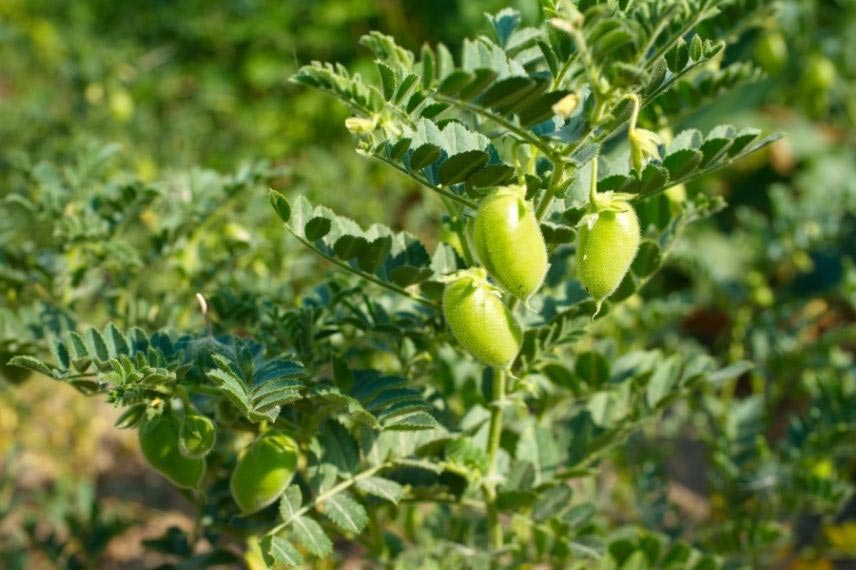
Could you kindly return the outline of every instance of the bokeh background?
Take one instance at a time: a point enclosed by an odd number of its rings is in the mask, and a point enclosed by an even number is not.
[[[44,378],[26,377],[4,365],[10,354],[43,350],[47,334],[79,324],[100,326],[111,320],[178,329],[203,326],[192,292],[206,289],[221,322],[239,322],[255,314],[254,291],[287,305],[309,286],[318,264],[284,237],[265,198],[247,191],[257,181],[306,195],[366,225],[377,220],[435,242],[438,207],[411,182],[357,155],[344,125],[345,108],[287,81],[300,65],[314,60],[335,61],[373,76],[369,54],[357,44],[361,35],[375,28],[395,36],[407,49],[442,40],[455,52],[463,37],[484,32],[484,14],[512,4],[531,22],[539,11],[536,1],[460,0],[413,1],[403,0],[180,0],[1,0],[0,5],[0,275],[0,489],[0,568],[153,568],[160,563],[156,549],[172,525],[189,530],[191,505],[141,462],[133,435],[113,428],[117,413],[109,405]],[[783,526],[789,538],[775,542],[780,568],[846,568],[856,556],[856,507],[838,508],[852,492],[854,473],[856,295],[856,3],[852,0],[802,0],[776,3],[761,20],[743,23],[741,37],[723,57],[754,60],[768,75],[713,103],[672,128],[706,127],[725,122],[789,134],[767,151],[682,190],[720,194],[730,202],[726,211],[688,232],[642,308],[618,315],[610,324],[617,348],[632,347],[639,335],[657,339],[664,350],[702,350],[728,361],[749,359],[757,365],[729,386],[722,414],[724,436],[711,439],[705,459],[669,465],[664,456],[691,458],[703,433],[687,439],[663,426],[670,443],[656,446],[656,435],[641,439],[633,457],[615,458],[614,510],[653,510],[661,500],[684,504],[702,541],[724,540],[727,520],[770,517],[771,533]],[[791,486],[745,492],[740,479],[788,462]],[[680,481],[642,506],[622,505],[623,488],[642,489],[667,476]],[[823,427],[811,441],[800,440],[790,421],[794,414]],[[104,201],[135,205],[132,217],[105,216]],[[743,463],[716,459],[740,444],[752,449]],[[724,551],[751,551],[753,538],[716,546]],[[71,323],[71,313],[88,315],[86,323]],[[57,269],[48,276],[33,269],[46,266]],[[63,251],[47,260],[42,251]]]

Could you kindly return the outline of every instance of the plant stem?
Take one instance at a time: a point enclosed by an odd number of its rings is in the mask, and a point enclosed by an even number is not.
[[[332,497],[346,490],[361,480],[372,476],[379,471],[390,466],[390,463],[382,463],[341,482],[335,486],[317,496],[315,500],[305,505],[295,512],[292,517],[269,530],[266,534],[273,535],[278,533],[285,528],[295,519],[318,507]]]
[[[382,280],[369,273],[355,268],[345,262],[331,256],[325,254],[314,246],[306,239],[299,235],[286,223],[286,229],[302,243],[321,257],[345,270],[350,272],[366,280],[403,296],[409,299],[434,309],[440,309],[439,304],[419,295],[411,293],[406,290],[391,283]]]
[[[525,128],[517,125],[506,118],[476,104],[437,93],[433,97],[438,101],[448,103],[492,121],[514,134],[521,140],[533,146],[542,152],[554,165],[560,160],[559,156],[551,146],[537,135]]]
[[[589,191],[590,208],[595,209],[597,204],[597,188],[598,166],[599,155],[596,155],[592,160],[591,175]]]
[[[554,163],[554,167],[548,187],[537,206],[535,214],[538,221],[541,221],[548,211],[555,197],[556,192],[564,174],[565,163],[562,161]]]
[[[421,178],[417,175],[410,172],[395,162],[381,155],[375,154],[371,154],[372,157],[388,165],[422,185],[446,198],[456,202],[463,206],[475,209],[477,208],[477,204],[465,197],[460,196],[444,188],[432,184],[426,180]]]
[[[385,562],[387,555],[387,551],[382,528],[379,522],[376,509],[372,508],[368,508],[367,510],[369,521],[369,528],[371,539],[371,547],[375,556],[376,556]]]
[[[491,412],[487,448],[488,468],[483,485],[483,489],[486,508],[489,539],[491,550],[499,550],[503,544],[503,533],[496,504],[496,484],[495,480],[496,460],[501,437],[503,418],[503,402],[505,398],[506,377],[505,371],[496,368],[492,370],[492,391]],[[492,561],[492,567],[495,567],[495,561]]]
[[[453,229],[460,242],[462,255],[467,266],[475,266],[475,260],[469,247],[463,215],[463,208],[456,207],[448,198],[442,196],[442,200],[448,214],[452,217]]]

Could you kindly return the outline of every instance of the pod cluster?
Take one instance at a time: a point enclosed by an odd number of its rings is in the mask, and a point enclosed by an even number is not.
[[[549,268],[547,248],[539,223],[531,204],[525,198],[525,186],[510,186],[497,189],[481,203],[471,227],[470,240],[482,266],[455,274],[447,283],[443,296],[443,312],[450,329],[460,344],[478,360],[486,365],[502,369],[510,367],[520,350],[523,330],[502,299],[503,291],[525,302],[540,289]],[[598,312],[604,300],[614,293],[626,275],[639,248],[640,228],[638,217],[629,202],[620,195],[607,195],[592,202],[590,213],[584,218],[577,237],[577,277],[595,300]]]
[[[522,329],[512,313],[502,301],[502,291],[506,292],[525,302],[541,287],[549,266],[546,245],[532,206],[525,198],[525,186],[510,186],[497,189],[481,203],[471,228],[470,238],[482,267],[459,273],[446,287],[443,297],[443,306],[445,318],[457,340],[478,360],[489,366],[504,369],[510,367],[519,352],[522,341]],[[493,283],[488,281],[488,275],[492,278]]]

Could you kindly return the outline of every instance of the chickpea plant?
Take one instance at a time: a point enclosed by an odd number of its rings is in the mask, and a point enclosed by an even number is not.
[[[54,362],[18,355],[12,363],[50,376],[124,407],[118,427],[138,429],[140,446],[149,464],[199,504],[199,530],[177,556],[198,565],[226,563],[236,557],[235,538],[245,547],[240,557],[252,569],[309,564],[350,551],[395,568],[517,567],[542,560],[563,568],[717,568],[722,561],[712,553],[654,531],[613,524],[595,501],[600,461],[678,400],[707,383],[724,381],[746,370],[745,362],[723,367],[710,357],[639,351],[617,356],[612,373],[593,353],[580,350],[598,323],[639,293],[662,266],[685,227],[722,209],[722,198],[665,191],[724,167],[777,139],[753,129],[672,130],[688,112],[758,74],[747,62],[721,66],[726,45],[765,8],[762,2],[705,0],[585,1],[542,0],[543,21],[528,27],[512,8],[487,17],[491,34],[467,40],[457,56],[440,43],[413,54],[382,33],[368,33],[361,42],[374,54],[378,80],[370,81],[336,64],[314,63],[301,68],[292,80],[335,97],[353,113],[344,126],[356,136],[358,153],[386,164],[436,197],[445,239],[431,249],[414,236],[376,224],[367,229],[299,195],[269,190],[271,205],[293,238],[340,270],[292,308],[270,307],[254,339],[210,330],[184,336],[116,327],[69,334],[53,341]],[[388,357],[374,369],[366,367],[365,351]]]

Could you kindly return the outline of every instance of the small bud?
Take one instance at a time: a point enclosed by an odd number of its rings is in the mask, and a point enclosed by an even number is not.
[[[577,7],[572,2],[564,2],[559,5],[554,13],[557,17],[550,18],[549,22],[552,26],[569,34],[573,33],[575,29],[581,28],[584,22],[584,17]]]
[[[565,32],[571,35],[574,31],[574,26],[568,21],[561,18],[551,18],[549,21],[550,25],[557,29]]]
[[[367,118],[357,117],[350,117],[345,120],[345,125],[349,132],[356,135],[363,135],[371,133],[375,128],[376,124],[376,120]]]
[[[645,159],[650,158],[659,158],[659,151],[658,146],[665,143],[664,139],[655,132],[645,129],[632,129],[629,133],[629,137],[631,149],[631,156],[632,166],[641,174]]]
[[[579,97],[573,93],[568,95],[567,95],[561,99],[552,106],[552,111],[558,116],[562,118],[568,118],[574,111],[579,103]]]

